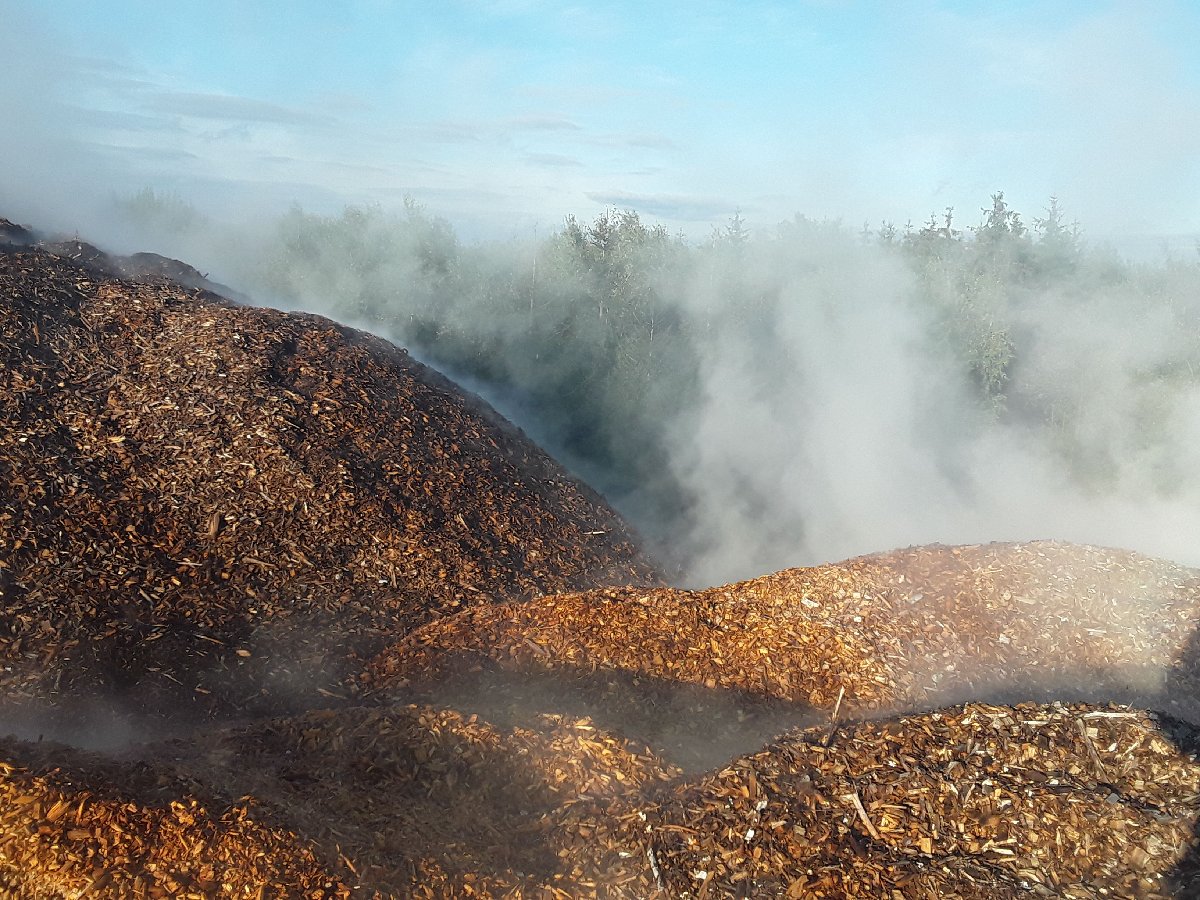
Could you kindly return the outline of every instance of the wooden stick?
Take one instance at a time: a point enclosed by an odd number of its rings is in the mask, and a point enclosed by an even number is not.
[[[832,712],[829,730],[825,738],[823,743],[825,747],[829,747],[837,726],[838,717],[843,699],[845,690],[843,685],[839,690],[839,692],[835,706]]]
[[[850,801],[854,805],[861,820],[865,826],[872,839],[879,840],[879,835],[871,821],[856,791],[849,794],[844,795],[843,799]]]
[[[1093,742],[1087,733],[1087,727],[1082,719],[1077,718],[1075,721],[1080,734],[1084,741],[1090,756],[1099,774],[1104,781],[1109,781],[1108,774],[1100,758]]]
[[[662,892],[666,893],[666,888],[659,865],[656,854],[652,846],[647,846],[646,852],[657,887]]]

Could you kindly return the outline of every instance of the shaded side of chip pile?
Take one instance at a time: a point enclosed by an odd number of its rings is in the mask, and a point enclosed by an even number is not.
[[[435,617],[478,603],[615,583],[654,583],[657,577],[630,531],[596,494],[577,482],[484,404],[382,340],[309,316],[238,307],[211,293],[164,280],[162,258],[115,260],[84,244],[13,246],[0,250],[0,689],[8,703],[93,709],[98,696],[120,708],[162,715],[241,715],[326,704],[355,658]],[[171,273],[203,277],[179,263]]]

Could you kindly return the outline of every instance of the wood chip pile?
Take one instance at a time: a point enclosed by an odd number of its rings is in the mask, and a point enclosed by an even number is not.
[[[0,218],[0,728],[70,740],[0,738],[0,895],[18,898],[577,898],[1067,898],[1200,896],[1200,652],[1200,572],[1128,552],[1054,543],[914,547],[695,592],[665,588],[618,516],[486,407],[389,344],[318,318],[238,307],[213,294],[202,273],[158,256],[113,259],[78,241],[51,245]]]
[[[657,576],[616,514],[483,404],[392,345],[317,317],[246,308],[160,278],[161,259],[112,260],[84,243],[0,249],[0,691],[9,705],[58,703],[68,719],[102,699],[114,708],[167,717],[252,714],[324,704],[354,660],[430,619],[474,604],[615,583],[653,583]],[[134,279],[115,274],[149,264],[152,271]]]
[[[532,873],[554,873],[559,859],[540,829],[548,817],[578,802],[602,804],[619,794],[670,781],[679,774],[644,749],[602,732],[588,721],[545,715],[538,729],[501,729],[450,711],[409,706],[378,710],[319,711],[299,717],[138,749],[145,762],[128,761],[130,775],[121,774],[120,763],[58,747],[49,753],[29,743],[4,748],[8,759],[24,757],[19,768],[9,766],[6,785],[38,800],[12,804],[6,833],[21,836],[26,858],[65,846],[56,869],[63,884],[102,876],[114,892],[132,890],[144,871],[129,860],[161,859],[158,867],[181,885],[228,880],[244,854],[258,848],[279,871],[300,873],[334,897],[361,883],[402,895],[459,887],[528,883]],[[77,792],[49,790],[45,784],[94,784],[98,779],[111,789],[120,784],[125,796],[123,819],[90,797],[77,816]],[[180,817],[204,820],[202,836],[173,827]],[[84,841],[83,832],[104,834],[105,846],[71,844],[68,831]],[[265,860],[247,883],[278,879]],[[225,823],[222,846],[208,834],[215,819]],[[40,774],[50,758],[56,766],[51,777]],[[207,876],[197,873],[201,861],[217,871]],[[64,798],[54,819],[46,819],[60,795]],[[314,850],[328,868],[314,867]],[[194,855],[185,851],[205,840]]]
[[[969,704],[936,712],[796,731],[707,773],[686,778],[652,754],[586,720],[546,715],[538,729],[502,729],[452,711],[415,706],[321,712],[138,750],[141,762],[103,759],[60,747],[12,743],[0,749],[8,763],[0,769],[0,869],[15,897],[70,896],[82,886],[100,883],[114,896],[504,897],[853,897],[874,898],[1187,897],[1200,872],[1193,846],[1200,804],[1200,736],[1193,727],[1121,706]]]
[[[626,826],[610,848],[575,837],[580,867],[604,872],[630,896],[711,897],[840,897],[909,898],[1062,896],[1075,898],[1195,896],[1200,871],[1193,847],[1200,803],[1197,731],[1189,726],[1121,708],[1024,704],[1009,706],[971,704],[942,711],[858,724],[830,736],[825,728],[793,733],[710,774],[606,811],[604,820]]]
[[[842,563],[789,570],[737,584],[700,591],[624,588],[542,598],[530,604],[479,607],[420,628],[381,654],[361,677],[367,696],[439,681],[465,670],[485,668],[593,679],[595,670],[621,672],[831,708],[843,692],[847,710],[908,710],[970,699],[1084,699],[1140,703],[1200,722],[1200,657],[1193,640],[1200,621],[1200,571],[1129,552],[1049,542],[958,547],[924,546],[857,558]]]
[[[36,242],[36,237],[28,229],[5,218],[0,217],[0,243],[12,247],[23,246]]]
[[[9,743],[0,745],[5,762],[0,763],[0,893],[15,900],[114,896],[156,898],[177,897],[283,897],[340,898],[349,896],[349,889],[331,876],[303,839],[290,832],[256,822],[251,798],[216,806],[205,804],[147,767],[129,767],[107,760],[85,758],[66,768],[62,764],[80,755],[66,747]]]

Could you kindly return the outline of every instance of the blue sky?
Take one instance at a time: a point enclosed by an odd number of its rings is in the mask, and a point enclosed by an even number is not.
[[[990,192],[1001,188],[1028,219],[1055,193],[1091,235],[1200,233],[1200,3],[689,2],[575,4],[518,0],[412,3],[378,0],[150,2],[146,0],[0,0],[0,214],[62,226],[93,220],[110,196],[149,187],[176,193],[217,219],[268,214],[294,204],[322,212],[365,201],[396,207],[410,195],[468,235],[501,236],[555,229],[567,213],[587,218],[609,205],[628,207],[697,238],[739,210],[753,225],[768,226],[797,212],[851,223],[920,220],[953,204],[963,225],[975,224]]]

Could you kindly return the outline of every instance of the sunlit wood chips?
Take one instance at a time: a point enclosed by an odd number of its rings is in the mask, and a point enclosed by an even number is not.
[[[1159,707],[1200,722],[1195,635],[1200,619],[1200,572],[1130,552],[1050,542],[957,547],[915,547],[816,567],[792,569],[741,583],[702,591],[624,588],[540,598],[532,603],[481,607],[424,626],[379,655],[360,679],[368,693],[431,679],[471,666],[493,666],[521,672],[552,671],[567,676],[600,668],[780,698],[829,709],[843,691],[848,710],[926,708],[970,698],[1023,699],[1035,697],[1133,702]]]

